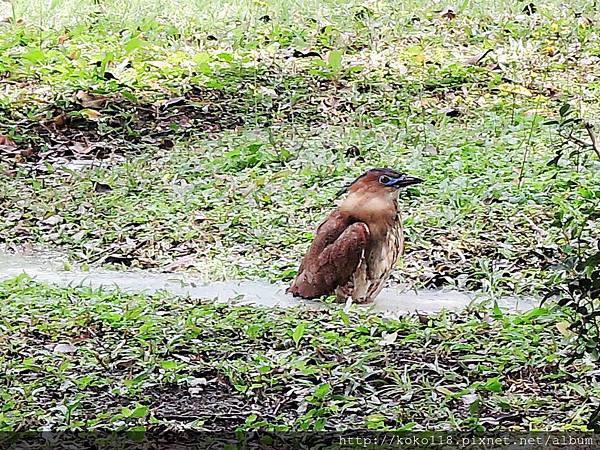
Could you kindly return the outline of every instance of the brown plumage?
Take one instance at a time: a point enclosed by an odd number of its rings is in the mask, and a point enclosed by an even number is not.
[[[399,188],[422,182],[421,180],[390,169],[371,169],[356,179],[347,189],[348,195],[339,205],[318,227],[313,242],[301,264],[299,270],[288,291],[295,296],[306,298],[314,298],[335,293],[338,301],[343,302],[349,298],[358,303],[371,302],[381,290],[403,248],[402,224],[398,209],[397,198]]]

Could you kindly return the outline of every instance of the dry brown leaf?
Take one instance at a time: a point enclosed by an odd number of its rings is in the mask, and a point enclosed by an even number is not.
[[[577,21],[579,26],[583,28],[589,28],[594,23],[589,18],[584,16],[580,16]]]
[[[77,142],[70,146],[70,148],[74,153],[81,154],[87,154],[91,152],[92,148],[90,145],[85,144],[78,142]]]
[[[32,157],[34,154],[33,148],[29,147],[19,152],[22,157],[27,159],[28,158]]]
[[[175,145],[174,141],[172,139],[164,138],[160,140],[159,144],[159,148],[164,149],[170,149],[174,147]]]
[[[186,255],[176,259],[171,263],[164,267],[163,272],[171,272],[183,269],[187,269],[194,266],[197,262],[195,256],[196,255]]]
[[[2,135],[0,135],[0,146],[15,148],[16,146],[15,142],[11,140],[8,136]]]
[[[427,97],[427,98],[416,99],[412,104],[414,108],[424,108],[424,109],[433,107],[434,106],[440,102],[435,98],[431,97]]]
[[[69,117],[64,113],[62,113],[57,116],[52,119],[52,120],[54,124],[57,128],[64,128],[66,127],[69,120]]]
[[[568,338],[572,337],[574,333],[569,329],[570,323],[566,321],[562,321],[556,324],[557,331],[558,330],[564,337]]]
[[[91,94],[81,90],[77,92],[76,97],[80,104],[85,108],[89,108],[100,109],[104,107],[108,103],[109,99],[107,96],[95,94]]]
[[[81,110],[80,113],[85,117],[90,120],[96,120],[100,118],[101,114],[101,113],[93,109],[86,108],[86,109]]]
[[[457,15],[455,11],[451,8],[447,8],[441,12],[440,16],[451,20],[455,18],[456,18]]]

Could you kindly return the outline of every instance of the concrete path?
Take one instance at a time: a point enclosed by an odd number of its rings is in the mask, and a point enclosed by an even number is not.
[[[175,295],[206,299],[212,299],[216,301],[258,305],[270,307],[292,307],[302,305],[309,308],[322,308],[327,306],[320,302],[299,300],[285,293],[286,284],[271,284],[259,281],[232,281],[207,283],[191,274],[177,273],[163,273],[146,271],[74,270],[62,270],[64,264],[59,255],[46,254],[20,255],[0,253],[0,280],[14,277],[24,273],[39,281],[65,286],[87,286],[96,288],[117,289],[128,292],[151,294],[158,291],[167,291]],[[382,291],[371,307],[376,311],[388,313],[394,316],[412,312],[434,313],[445,309],[451,311],[461,310],[473,303],[487,302],[491,307],[494,301],[487,295],[480,293],[467,293],[450,290],[431,290],[411,291],[398,288],[387,288]],[[496,300],[501,308],[506,312],[527,311],[539,305],[535,299],[505,297]]]

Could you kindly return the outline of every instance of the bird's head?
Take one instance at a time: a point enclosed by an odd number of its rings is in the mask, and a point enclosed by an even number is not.
[[[339,206],[340,211],[355,220],[363,221],[368,224],[372,232],[376,232],[377,227],[383,227],[380,231],[397,219],[398,207],[398,193],[400,188],[423,182],[423,180],[391,169],[384,168],[382,169],[372,169],[365,172],[344,189],[348,194]]]
[[[400,188],[424,182],[422,179],[399,172],[395,170],[387,168],[376,168],[368,170],[339,192],[340,195],[345,192],[354,193],[368,192],[373,194],[388,195],[395,196]]]

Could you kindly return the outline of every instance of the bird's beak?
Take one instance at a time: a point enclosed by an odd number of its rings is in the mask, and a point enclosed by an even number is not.
[[[392,186],[397,187],[395,188],[405,187],[416,184],[423,183],[421,182],[425,181],[417,177],[415,177],[408,175],[402,175],[399,177],[394,179]]]

